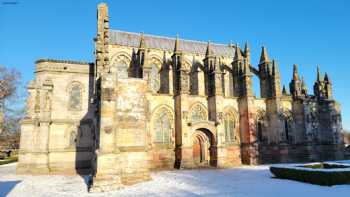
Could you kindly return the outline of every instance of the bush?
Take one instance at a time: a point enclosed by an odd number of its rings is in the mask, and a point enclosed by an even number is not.
[[[294,180],[314,184],[328,186],[350,183],[350,169],[343,166],[335,170],[335,168],[330,169],[330,168],[317,169],[315,165],[315,168],[295,166],[271,166],[270,169],[271,173],[277,178]],[[334,165],[332,164],[326,164],[329,165]],[[342,164],[337,164],[340,165]]]

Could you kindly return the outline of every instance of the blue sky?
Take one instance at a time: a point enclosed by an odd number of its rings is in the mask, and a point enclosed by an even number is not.
[[[106,1],[109,6],[111,28],[130,31],[169,36],[174,36],[178,34],[182,38],[224,43],[237,42],[242,46],[246,40],[251,44],[252,62],[255,66],[258,62],[262,44],[267,47],[270,58],[275,58],[279,63],[282,76],[282,84],[288,84],[292,76],[292,67],[294,63],[299,65],[299,71],[305,78],[310,93],[316,77],[316,65],[320,65],[322,72],[327,71],[333,83],[334,97],[342,104],[343,122],[344,127],[350,129],[350,69],[350,9],[350,1],[344,0],[323,1],[319,0],[301,0],[285,1],[271,0],[257,1],[247,0],[207,1],[201,0],[155,1]],[[34,61],[39,58],[69,59],[74,60],[93,61],[93,40],[96,30],[96,6],[99,1],[91,0],[61,0],[57,1],[37,0],[0,0],[0,64],[18,69],[22,72],[25,83],[33,78]],[[14,5],[5,2],[19,2]]]

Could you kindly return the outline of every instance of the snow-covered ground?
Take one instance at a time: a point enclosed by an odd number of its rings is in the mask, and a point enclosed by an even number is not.
[[[52,197],[57,196],[141,196],[154,196],[215,196],[246,197],[268,197],[273,196],[282,197],[310,197],[314,196],[321,197],[350,197],[350,185],[342,185],[329,187],[325,186],[321,186],[287,180],[283,180],[272,178],[267,166],[246,166],[229,169],[220,169],[179,170],[158,172],[152,174],[153,180],[128,187],[122,190],[106,193],[88,193],[86,184],[83,178],[79,176],[20,176],[15,174],[15,170],[16,164],[9,164],[0,166],[0,197],[5,196],[33,196],[37,197],[44,196]]]

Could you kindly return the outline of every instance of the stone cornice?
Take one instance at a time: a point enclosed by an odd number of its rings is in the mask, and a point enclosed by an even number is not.
[[[81,62],[76,61],[60,60],[44,59],[40,59],[35,62],[36,66],[35,73],[45,72],[66,73],[74,73],[87,74],[91,74],[90,70],[93,63]]]
[[[36,59],[35,64],[46,62],[57,63],[74,64],[86,65],[93,64],[88,62],[82,61],[66,60],[49,59],[47,59],[49,58],[42,58],[37,60]]]

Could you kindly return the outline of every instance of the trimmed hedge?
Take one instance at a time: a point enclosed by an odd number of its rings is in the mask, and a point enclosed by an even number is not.
[[[346,171],[343,166],[342,170],[343,168],[344,170],[343,171],[338,169],[334,171],[330,170],[329,171],[313,169],[310,169],[310,167],[306,167],[304,170],[305,167],[295,166],[291,166],[290,168],[286,167],[271,166],[270,169],[271,173],[277,178],[294,180],[314,184],[326,186],[329,186],[342,184],[346,184],[350,183],[350,172],[349,167]]]
[[[346,166],[341,164],[331,163],[317,163],[315,164],[309,164],[298,166],[296,167],[301,167],[315,169],[333,169],[346,168],[350,168],[350,166]]]

